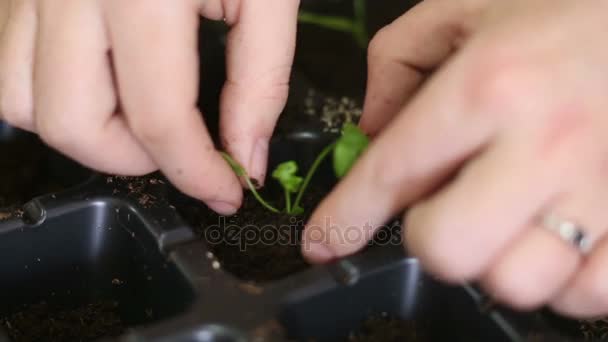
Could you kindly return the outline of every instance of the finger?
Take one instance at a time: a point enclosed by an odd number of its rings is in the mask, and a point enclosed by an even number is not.
[[[562,290],[558,295],[553,297],[551,306],[556,310],[567,315],[583,317],[590,317],[608,314],[608,288],[605,283],[608,276],[606,269],[606,262],[608,258],[608,242],[605,237],[608,230],[608,213],[605,209],[606,197],[605,193],[597,190],[605,187],[604,177],[600,168],[591,168],[597,171],[595,177],[579,177],[581,184],[577,189],[577,193],[573,193],[560,207],[554,209],[556,214],[580,225],[590,240],[593,247],[591,254],[587,255],[576,275]],[[554,262],[560,266],[563,256],[558,256]],[[594,179],[601,179],[602,183],[591,181]]]
[[[375,135],[388,123],[405,103],[415,92],[428,73],[434,69],[450,56],[466,38],[472,30],[480,9],[486,1],[435,1],[431,0],[420,3],[407,13],[379,31],[371,41],[368,52],[368,82],[363,114],[359,125],[370,134]]]
[[[476,278],[488,269],[491,264],[511,241],[522,233],[536,215],[559,191],[559,177],[551,169],[550,161],[545,160],[539,161],[530,147],[530,139],[519,136],[508,138],[508,142],[497,141],[478,158],[467,165],[453,182],[431,197],[410,209],[407,219],[406,240],[409,251],[419,258],[424,268],[446,281],[455,282],[467,281]]]
[[[268,144],[271,137],[277,120],[284,107],[288,93],[289,80],[295,47],[298,6],[299,0],[241,0],[237,17],[227,17],[228,22],[236,20],[228,36],[227,47],[227,79],[222,93],[221,104],[221,133],[224,146],[238,162],[245,166],[250,176],[263,185],[266,172],[268,152]]]
[[[33,116],[33,93],[32,89],[33,71],[33,61],[35,38],[37,28],[36,11],[36,2],[32,0],[25,0],[21,1],[2,1],[7,7],[4,15],[9,15],[0,37],[0,117],[17,127],[31,131],[35,130]]]
[[[36,77],[34,87],[36,106],[36,126],[41,137],[50,145],[85,165],[105,172],[121,174],[143,174],[156,169],[155,165],[130,132],[122,116],[114,115],[116,108],[116,98],[114,93],[112,75],[107,57],[109,49],[102,16],[96,1],[53,1],[40,1],[40,28],[36,58]]]
[[[362,240],[356,243],[347,243],[336,238],[329,241],[325,238],[331,232],[344,236],[344,232],[355,227],[362,229],[369,226],[372,231],[413,201],[425,195],[451,175],[456,168],[485,144],[494,131],[494,122],[465,110],[461,85],[464,76],[453,71],[467,69],[462,65],[454,64],[452,69],[446,69],[427,90],[414,99],[410,105],[402,111],[390,126],[374,141],[349,173],[324,200],[311,218],[304,234],[303,254],[312,262],[323,262],[355,252],[364,246],[367,241]]]
[[[608,262],[608,240],[604,239],[597,245],[595,250],[572,281],[551,303],[551,308],[560,313],[568,316],[584,318],[590,318],[608,315],[608,287],[606,283],[608,272],[606,269],[606,262]]]
[[[582,259],[576,251],[539,225],[534,225],[527,228],[525,232],[512,243],[508,245],[505,250],[492,265],[491,269],[482,276],[481,282],[486,290],[494,299],[514,307],[519,310],[531,310],[541,307],[560,292],[574,275]]]
[[[237,178],[215,148],[196,105],[198,93],[198,68],[197,37],[199,20],[198,9],[192,1],[177,2],[164,0],[142,1],[131,1],[113,0],[106,3],[112,43],[114,48],[114,58],[121,101],[131,129],[149,154],[170,180],[182,191],[205,202],[213,209],[224,214],[233,213],[241,205],[242,191]]]

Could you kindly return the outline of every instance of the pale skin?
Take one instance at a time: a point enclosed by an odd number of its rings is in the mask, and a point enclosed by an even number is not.
[[[224,214],[234,213],[241,204],[242,192],[239,181],[214,147],[196,104],[198,93],[199,59],[197,47],[199,17],[224,21],[232,27],[228,37],[227,76],[221,99],[221,134],[225,149],[247,168],[251,176],[262,183],[266,172],[268,142],[287,97],[288,83],[295,46],[298,0],[82,0],[1,0],[0,74],[0,117],[17,127],[38,133],[45,142],[84,165],[104,172],[127,175],[140,175],[159,169],[182,191],[205,202],[213,209]]]
[[[529,309],[547,304],[562,313],[583,318],[608,313],[608,242],[603,238],[608,228],[608,176],[608,117],[604,112],[608,105],[608,50],[606,46],[608,2],[601,0],[577,1],[565,0],[426,0],[377,34],[369,48],[369,81],[361,126],[375,138],[369,148],[349,174],[317,208],[304,234],[304,255],[315,264],[358,252],[367,242],[326,243],[325,217],[331,217],[334,231],[378,225],[405,209],[407,248],[429,272],[448,282],[479,281],[492,296],[518,308]],[[242,191],[238,180],[212,146],[196,104],[198,60],[195,46],[198,15],[225,20],[232,25],[228,52],[229,80],[222,93],[221,128],[225,148],[258,180],[264,179],[268,139],[284,105],[293,52],[298,3],[294,0],[125,1],[121,0],[0,0],[0,40],[0,116],[11,124],[37,133],[50,145],[86,165],[109,173],[142,174],[160,168],[179,189],[204,201],[221,213],[233,213],[241,203]],[[539,227],[535,217],[549,210],[581,223],[596,246],[586,259],[565,243]]]
[[[489,0],[426,0],[378,33],[369,47],[369,80],[361,127],[375,137],[370,147],[347,176],[316,210],[305,232],[303,252],[311,262],[321,263],[356,252],[366,244],[365,239],[342,243],[334,237],[352,227],[376,227],[405,208],[406,244],[408,251],[419,258],[424,268],[445,281],[456,283],[478,280],[494,298],[522,309],[533,309],[545,304],[564,314],[581,317],[608,314],[608,241],[605,237],[608,226],[608,116],[605,111],[608,106],[608,49],[604,42],[608,34],[608,1],[534,0],[493,1]],[[590,255],[584,258],[571,246],[540,227],[537,217],[548,211],[582,224],[595,246]],[[327,226],[327,217],[331,217],[332,227]]]

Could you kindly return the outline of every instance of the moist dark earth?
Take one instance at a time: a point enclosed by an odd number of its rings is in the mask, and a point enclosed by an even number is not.
[[[25,306],[22,311],[17,312],[5,317],[0,317],[0,324],[13,342],[29,342],[42,341],[65,342],[79,342],[92,341],[104,337],[117,337],[126,331],[118,313],[118,303],[113,301],[105,301],[101,300],[75,308],[69,308],[59,305],[43,302],[33,305]]]
[[[248,190],[245,194],[242,207],[234,216],[220,216],[200,203],[176,204],[176,208],[184,220],[192,227],[213,253],[213,258],[219,262],[219,267],[246,282],[263,283],[280,279],[308,268],[310,264],[305,261],[301,253],[301,237],[305,225],[313,211],[328,192],[328,189],[322,189],[313,185],[306,190],[301,203],[305,211],[302,215],[294,216],[282,213],[278,214],[271,212],[262,206]],[[396,221],[381,229],[368,244],[368,248],[395,243],[400,244],[400,223]],[[278,200],[274,207],[281,208],[282,202]],[[272,197],[263,192],[263,197],[267,199]],[[275,198],[284,199],[280,196]]]
[[[403,320],[384,314],[374,315],[367,318],[363,323],[359,331],[351,333],[346,341],[351,342],[402,342],[400,341],[416,342],[431,341],[425,331],[426,327],[419,322],[415,321]]]
[[[323,197],[324,192],[313,187],[308,189],[303,197],[302,204],[306,211],[303,215],[294,216],[286,214],[277,214],[271,212],[258,203],[250,192],[246,192],[241,209],[237,214],[230,216],[221,216],[201,205],[194,204],[178,208],[183,218],[195,229],[200,238],[204,240],[224,270],[243,280],[259,283],[279,279],[309,267],[307,263],[303,258],[300,249],[301,236],[304,225],[312,211]],[[281,208],[282,202],[277,200],[276,207]],[[271,198],[266,194],[265,198]]]

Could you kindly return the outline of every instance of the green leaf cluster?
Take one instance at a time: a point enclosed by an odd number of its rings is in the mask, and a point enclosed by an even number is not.
[[[305,211],[300,205],[304,193],[313,176],[327,156],[331,153],[333,169],[336,177],[341,178],[345,177],[356,162],[368,147],[369,143],[369,138],[361,131],[359,127],[351,123],[345,123],[342,129],[340,137],[333,143],[327,146],[323,149],[315,160],[304,178],[297,174],[299,169],[298,165],[295,161],[291,160],[279,164],[272,172],[272,177],[279,182],[284,191],[285,201],[285,213],[293,215],[299,215]],[[264,200],[256,190],[243,167],[227,154],[223,153],[224,157],[234,171],[237,176],[244,177],[250,189],[258,201],[272,212],[281,212]],[[292,204],[292,195],[296,194],[295,200]]]

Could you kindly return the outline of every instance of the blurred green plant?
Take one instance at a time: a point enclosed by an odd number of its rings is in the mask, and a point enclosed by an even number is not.
[[[367,29],[366,0],[353,0],[353,10],[354,16],[352,17],[324,15],[303,10],[300,10],[298,19],[300,23],[311,24],[326,28],[351,34],[359,46],[363,49],[367,48],[369,41],[369,34]]]

